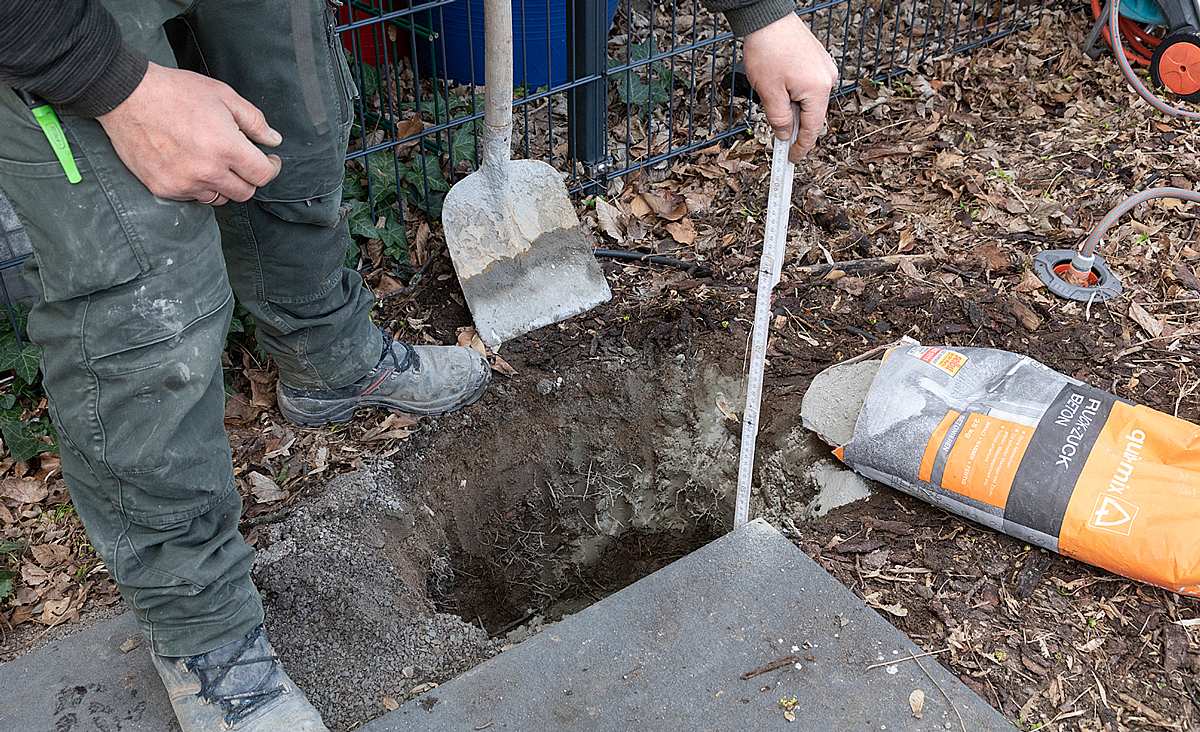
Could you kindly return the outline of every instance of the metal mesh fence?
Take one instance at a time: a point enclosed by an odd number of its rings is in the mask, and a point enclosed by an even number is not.
[[[564,173],[573,192],[601,190],[607,180],[705,147],[745,131],[751,92],[737,65],[738,43],[721,20],[695,0],[514,0],[515,64],[514,155],[545,160]],[[392,217],[400,228],[414,216],[437,216],[447,186],[478,165],[478,124],[482,117],[482,0],[355,0],[342,7],[339,29],[360,94],[348,165],[365,191],[349,190],[351,197],[362,196],[358,214],[375,222]],[[933,57],[965,51],[1010,34],[1034,21],[1044,0],[899,0],[825,0],[799,10],[839,64],[842,80],[834,95],[851,94],[864,79],[879,80],[898,75]]]
[[[563,172],[573,193],[603,190],[608,180],[639,169],[665,166],[674,158],[745,132],[751,104],[749,86],[740,71],[738,42],[719,17],[707,11],[699,0],[514,0],[514,156],[543,159]],[[406,257],[408,236],[424,221],[437,219],[448,187],[479,164],[483,66],[482,0],[346,0],[339,5],[337,29],[358,94],[347,164],[345,196],[354,235],[380,239]],[[838,63],[842,80],[834,96],[852,93],[863,80],[882,80],[906,72],[925,60],[972,49],[1031,25],[1048,0],[824,0],[798,9]],[[14,268],[28,253],[28,244],[11,216],[0,215],[0,276],[11,285]],[[11,312],[13,296],[9,288],[0,292]]]

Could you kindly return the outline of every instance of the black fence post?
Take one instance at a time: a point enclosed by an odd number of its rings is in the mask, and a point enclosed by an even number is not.
[[[570,30],[569,51],[573,82],[593,76],[598,78],[572,87],[568,97],[568,132],[569,154],[582,168],[582,175],[587,179],[581,189],[586,196],[602,192],[609,164],[605,139],[607,124],[606,86],[603,74],[606,62],[607,23],[606,0],[569,0],[568,5],[568,22]]]

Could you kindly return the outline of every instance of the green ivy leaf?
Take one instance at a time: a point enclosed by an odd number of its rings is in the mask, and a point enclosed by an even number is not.
[[[352,170],[350,166],[346,167],[343,182],[342,197],[343,201],[358,200],[364,200],[367,196],[367,192],[360,173],[356,170]]]
[[[452,140],[452,157],[455,163],[466,161],[474,165],[476,158],[476,138],[475,131],[477,123],[473,121],[471,124],[463,125],[456,130]]]
[[[28,344],[18,352],[13,368],[18,378],[30,385],[36,383],[40,368],[41,348],[33,344]]]
[[[370,203],[377,209],[394,200],[397,194],[397,174],[403,171],[403,167],[398,164],[394,155],[388,151],[368,155],[367,166],[371,190]]]
[[[655,61],[631,70],[612,75],[621,103],[642,107],[663,103],[670,99],[670,80],[668,75],[662,71],[663,63]],[[632,45],[629,50],[629,62],[643,61],[652,57],[654,53],[654,39],[651,38],[642,43]],[[622,65],[622,61],[610,59],[610,66]]]
[[[22,551],[24,547],[23,543],[12,541],[0,541],[0,554],[16,554]]]
[[[403,179],[417,190],[423,192],[427,186],[430,192],[441,192],[448,191],[450,187],[442,172],[440,160],[433,156],[421,154],[414,156],[413,161],[399,168]]]
[[[351,73],[357,83],[361,85],[361,92],[364,98],[369,99],[378,94],[380,87],[380,78],[377,69],[373,66],[363,62],[359,67],[352,58],[351,61]],[[361,72],[361,81],[358,77]]]
[[[42,452],[52,451],[53,448],[40,441],[27,424],[18,419],[11,419],[7,414],[0,418],[0,434],[13,460],[20,462],[28,461]]]

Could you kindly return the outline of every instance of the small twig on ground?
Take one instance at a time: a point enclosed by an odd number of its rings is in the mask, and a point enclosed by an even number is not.
[[[427,259],[408,281],[412,283],[407,286],[379,296],[376,299],[381,302],[395,299],[399,297],[414,295],[426,282],[429,278],[427,276],[434,262],[440,259],[442,252],[440,248],[429,253]]]
[[[955,714],[959,722],[962,732],[968,732],[965,723],[958,709],[942,686],[938,682],[920,662],[915,655],[910,657],[918,667],[929,679],[943,696]]]
[[[892,270],[896,268],[905,260],[915,265],[928,263],[936,259],[934,254],[897,254],[879,257],[811,265],[793,268],[788,273],[793,273],[817,276],[822,276],[834,270],[840,270],[847,273],[878,273]]]
[[[741,674],[741,679],[748,680],[760,675],[768,673],[792,665],[801,661],[800,657],[796,655],[788,655]]]
[[[913,655],[907,657],[894,659],[888,661],[872,664],[866,667],[867,671],[882,667],[895,665],[903,662],[940,654],[949,651],[949,646],[940,650]]]
[[[1200,380],[1191,383],[1189,387],[1180,389],[1173,411],[1174,416],[1178,417],[1181,404],[1184,398],[1191,395],[1194,392],[1200,387]]]

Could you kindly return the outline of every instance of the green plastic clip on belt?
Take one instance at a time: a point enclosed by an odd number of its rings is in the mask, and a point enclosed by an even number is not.
[[[81,182],[82,178],[76,165],[67,139],[61,123],[52,106],[38,99],[26,92],[18,90],[17,93],[29,108],[43,132],[63,169],[69,183],[74,184]]]

